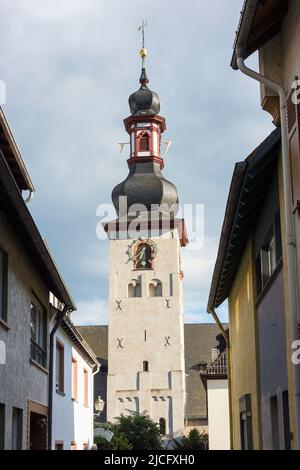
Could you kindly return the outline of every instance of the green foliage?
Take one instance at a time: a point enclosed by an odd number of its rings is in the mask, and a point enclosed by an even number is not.
[[[187,436],[182,436],[179,441],[179,439],[174,440],[174,449],[179,450],[207,450],[208,448],[208,436],[205,432],[201,433],[196,429],[192,429]]]
[[[112,446],[110,442],[109,442],[104,438],[100,436],[95,436],[94,438],[94,442],[97,446],[98,450],[111,450]]]
[[[120,436],[114,436],[111,443],[112,445],[112,449],[115,450],[131,450],[133,449],[132,444],[128,441],[127,437],[123,435],[118,435]]]
[[[94,439],[94,442],[97,446],[98,450],[132,450],[132,446],[128,441],[126,437],[122,435],[123,436],[114,436],[111,441],[112,442],[109,442],[104,438],[100,436],[96,436]]]
[[[115,423],[109,425],[107,428],[115,434],[112,440],[112,445],[115,442],[124,443],[124,438],[133,450],[151,450],[160,449],[160,433],[159,426],[145,413],[140,414],[135,412],[129,412],[131,413],[127,416],[122,415],[116,419]]]

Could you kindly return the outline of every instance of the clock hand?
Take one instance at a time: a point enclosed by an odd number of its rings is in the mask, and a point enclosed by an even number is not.
[[[140,260],[141,259],[146,250],[145,246],[137,256]]]

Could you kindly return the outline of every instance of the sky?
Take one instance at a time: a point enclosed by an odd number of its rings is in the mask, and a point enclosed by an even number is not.
[[[174,143],[165,158],[164,176],[176,184],[181,204],[204,205],[204,242],[195,248],[195,243],[183,249],[185,323],[212,321],[206,310],[210,283],[214,266],[229,188],[235,162],[243,160],[273,129],[270,115],[261,111],[259,85],[230,67],[232,48],[243,0],[162,0],[154,0],[146,4],[137,0],[0,0],[0,79],[6,84],[6,103],[3,107],[36,189],[29,208],[43,236],[47,241],[78,307],[71,317],[75,324],[107,324],[108,270],[108,240],[96,238],[96,228],[100,218],[95,215],[99,204],[110,203],[111,189],[127,177],[127,149],[120,155],[116,142],[129,141],[122,120],[129,115],[128,96],[139,88],[141,38],[137,28],[143,19],[150,21],[146,32],[147,68],[150,88],[159,93],[161,104],[160,114],[166,118],[167,130],[164,137]],[[226,303],[219,311],[221,320],[227,321]],[[249,60],[250,66],[257,67],[257,57]]]

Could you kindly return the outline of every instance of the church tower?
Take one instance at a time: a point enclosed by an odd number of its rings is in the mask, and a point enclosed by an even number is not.
[[[163,177],[162,135],[166,128],[165,119],[159,115],[160,103],[158,95],[149,89],[145,65],[146,50],[143,46],[140,52],[142,59],[142,69],[139,89],[129,97],[130,115],[124,120],[125,128],[130,137],[129,173],[126,179],[113,189],[112,198],[117,214],[117,219],[104,225],[110,241],[109,276],[108,376],[107,393],[107,420],[112,421],[116,417],[131,411],[146,412],[160,427],[166,435],[173,435],[184,430],[185,386],[182,280],[181,257],[181,248],[187,244],[184,220],[175,218],[178,208],[178,196],[176,186]]]

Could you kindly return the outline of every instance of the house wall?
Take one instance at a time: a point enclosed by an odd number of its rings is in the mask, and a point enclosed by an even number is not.
[[[213,380],[207,380],[207,395],[208,417],[209,446],[209,450],[230,450],[230,435],[229,412],[228,382],[227,380],[219,380],[215,379]]]
[[[293,82],[296,76],[300,77],[300,4],[299,0],[289,0],[289,7],[287,15],[283,20],[281,32],[276,37],[269,41],[259,50],[260,66],[260,71],[267,74],[270,79],[277,80],[284,88],[287,95],[290,93]],[[286,346],[287,368],[289,395],[290,423],[292,436],[296,437],[295,414],[295,408],[293,396],[293,375],[291,359],[291,340],[289,310],[288,287],[286,265],[286,247],[283,243],[283,274],[285,295],[286,325]],[[300,287],[300,215],[297,211],[294,217],[294,221],[297,249],[297,263],[298,285]],[[283,199],[282,162],[280,157],[279,165],[280,201],[282,214],[281,219],[283,241],[285,238],[285,227]],[[262,103],[266,96],[274,94],[262,86]],[[292,446],[295,446],[295,440],[292,440]],[[277,73],[280,68],[280,74]]]
[[[283,21],[281,32],[265,44],[259,51],[259,57],[260,71],[271,79],[283,85],[287,93],[291,90],[292,84],[296,76],[300,77],[300,55],[299,51],[300,37],[300,5],[299,0],[289,0],[289,7],[288,12]],[[261,90],[262,103],[266,96],[274,96],[274,92],[262,85]]]
[[[284,283],[282,265],[279,265],[269,281],[269,285],[260,295],[257,306],[259,349],[260,385],[261,401],[261,411],[262,445],[264,449],[272,449],[277,445],[273,439],[271,405],[271,399],[278,395],[279,439],[279,447],[284,448],[283,410],[280,404],[282,400],[282,393],[288,389],[287,376],[286,338],[285,317]],[[255,259],[258,257],[279,206],[278,176],[276,171],[274,174],[255,229],[254,238],[254,253]]]
[[[56,338],[64,345],[64,394],[61,394],[56,391],[56,358],[54,361],[54,366],[53,375],[54,379],[53,388],[53,418],[52,441],[52,449],[55,449],[55,441],[63,441],[64,445],[64,450],[70,450],[72,441],[77,444],[77,450],[83,450],[83,444],[88,442],[89,448],[93,443],[93,424],[94,402],[94,394],[92,368],[64,330],[60,327],[55,335],[54,346],[56,349]],[[78,394],[78,398],[75,402],[72,397],[72,357],[77,360]],[[89,380],[88,395],[89,393],[88,407],[84,406],[84,369],[88,370]]]
[[[12,407],[23,409],[23,422],[22,445],[23,450],[27,447],[27,417],[28,399],[47,406],[48,398],[48,375],[47,371],[31,363],[30,358],[30,344],[31,332],[30,328],[32,291],[47,312],[48,306],[48,291],[18,238],[16,236],[12,227],[8,222],[4,213],[0,210],[0,245],[8,254],[8,302],[7,327],[0,323],[0,339],[5,344],[6,354],[6,365],[0,365],[0,403],[5,404],[5,449],[12,449]]]
[[[252,423],[253,445],[254,449],[260,449],[260,443],[259,410],[258,385],[257,350],[257,339],[256,323],[254,305],[254,271],[252,259],[252,244],[250,239],[245,250],[245,251],[229,297],[229,319],[230,329],[231,385],[232,415],[233,449],[241,449],[240,428],[240,413],[239,402],[240,398],[247,394],[251,394],[252,412]]]

